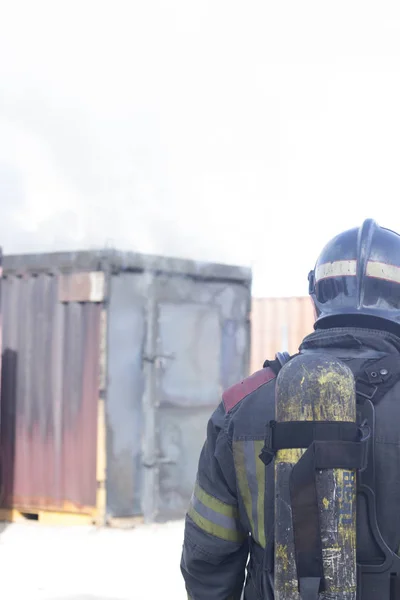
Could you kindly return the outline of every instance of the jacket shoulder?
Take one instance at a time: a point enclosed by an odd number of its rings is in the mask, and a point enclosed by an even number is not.
[[[276,377],[275,372],[270,367],[266,367],[254,373],[240,382],[230,387],[223,393],[222,398],[223,403],[226,413],[233,409],[239,402],[263,385],[267,383]]]

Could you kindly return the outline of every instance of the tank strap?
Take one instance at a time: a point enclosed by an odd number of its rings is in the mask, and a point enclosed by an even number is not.
[[[289,481],[297,570],[301,600],[317,600],[324,589],[324,577],[317,488],[316,483],[316,470],[339,468],[353,470],[361,470],[366,467],[367,453],[367,443],[370,429],[358,427],[356,423],[327,421],[296,421],[282,422],[270,421],[265,444],[260,456],[265,464],[269,464],[278,450],[289,448],[308,448],[294,466]]]

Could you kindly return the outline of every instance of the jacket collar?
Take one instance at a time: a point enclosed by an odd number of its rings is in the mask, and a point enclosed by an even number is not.
[[[307,336],[303,341],[299,348],[300,352],[321,349],[335,353],[339,350],[344,351],[349,356],[365,356],[369,354],[372,356],[380,356],[385,354],[400,353],[400,338],[395,335],[385,331],[370,329],[344,327],[342,328],[320,329]]]

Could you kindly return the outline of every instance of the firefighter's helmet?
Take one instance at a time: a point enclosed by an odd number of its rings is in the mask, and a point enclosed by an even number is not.
[[[381,227],[372,219],[366,219],[360,228],[354,228],[341,233],[328,242],[322,251],[313,270],[309,275],[309,292],[313,300],[316,312],[316,326],[329,317],[362,315],[386,320],[392,323],[400,324],[400,235],[388,229]]]

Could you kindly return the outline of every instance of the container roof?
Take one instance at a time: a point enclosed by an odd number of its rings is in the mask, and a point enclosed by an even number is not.
[[[69,272],[86,271],[110,271],[115,273],[127,271],[146,272],[155,272],[181,275],[201,279],[208,279],[238,281],[250,285],[252,278],[251,268],[237,266],[169,257],[106,249],[107,250],[98,250],[12,255],[4,255],[3,260],[3,270],[5,275],[9,274]]]

